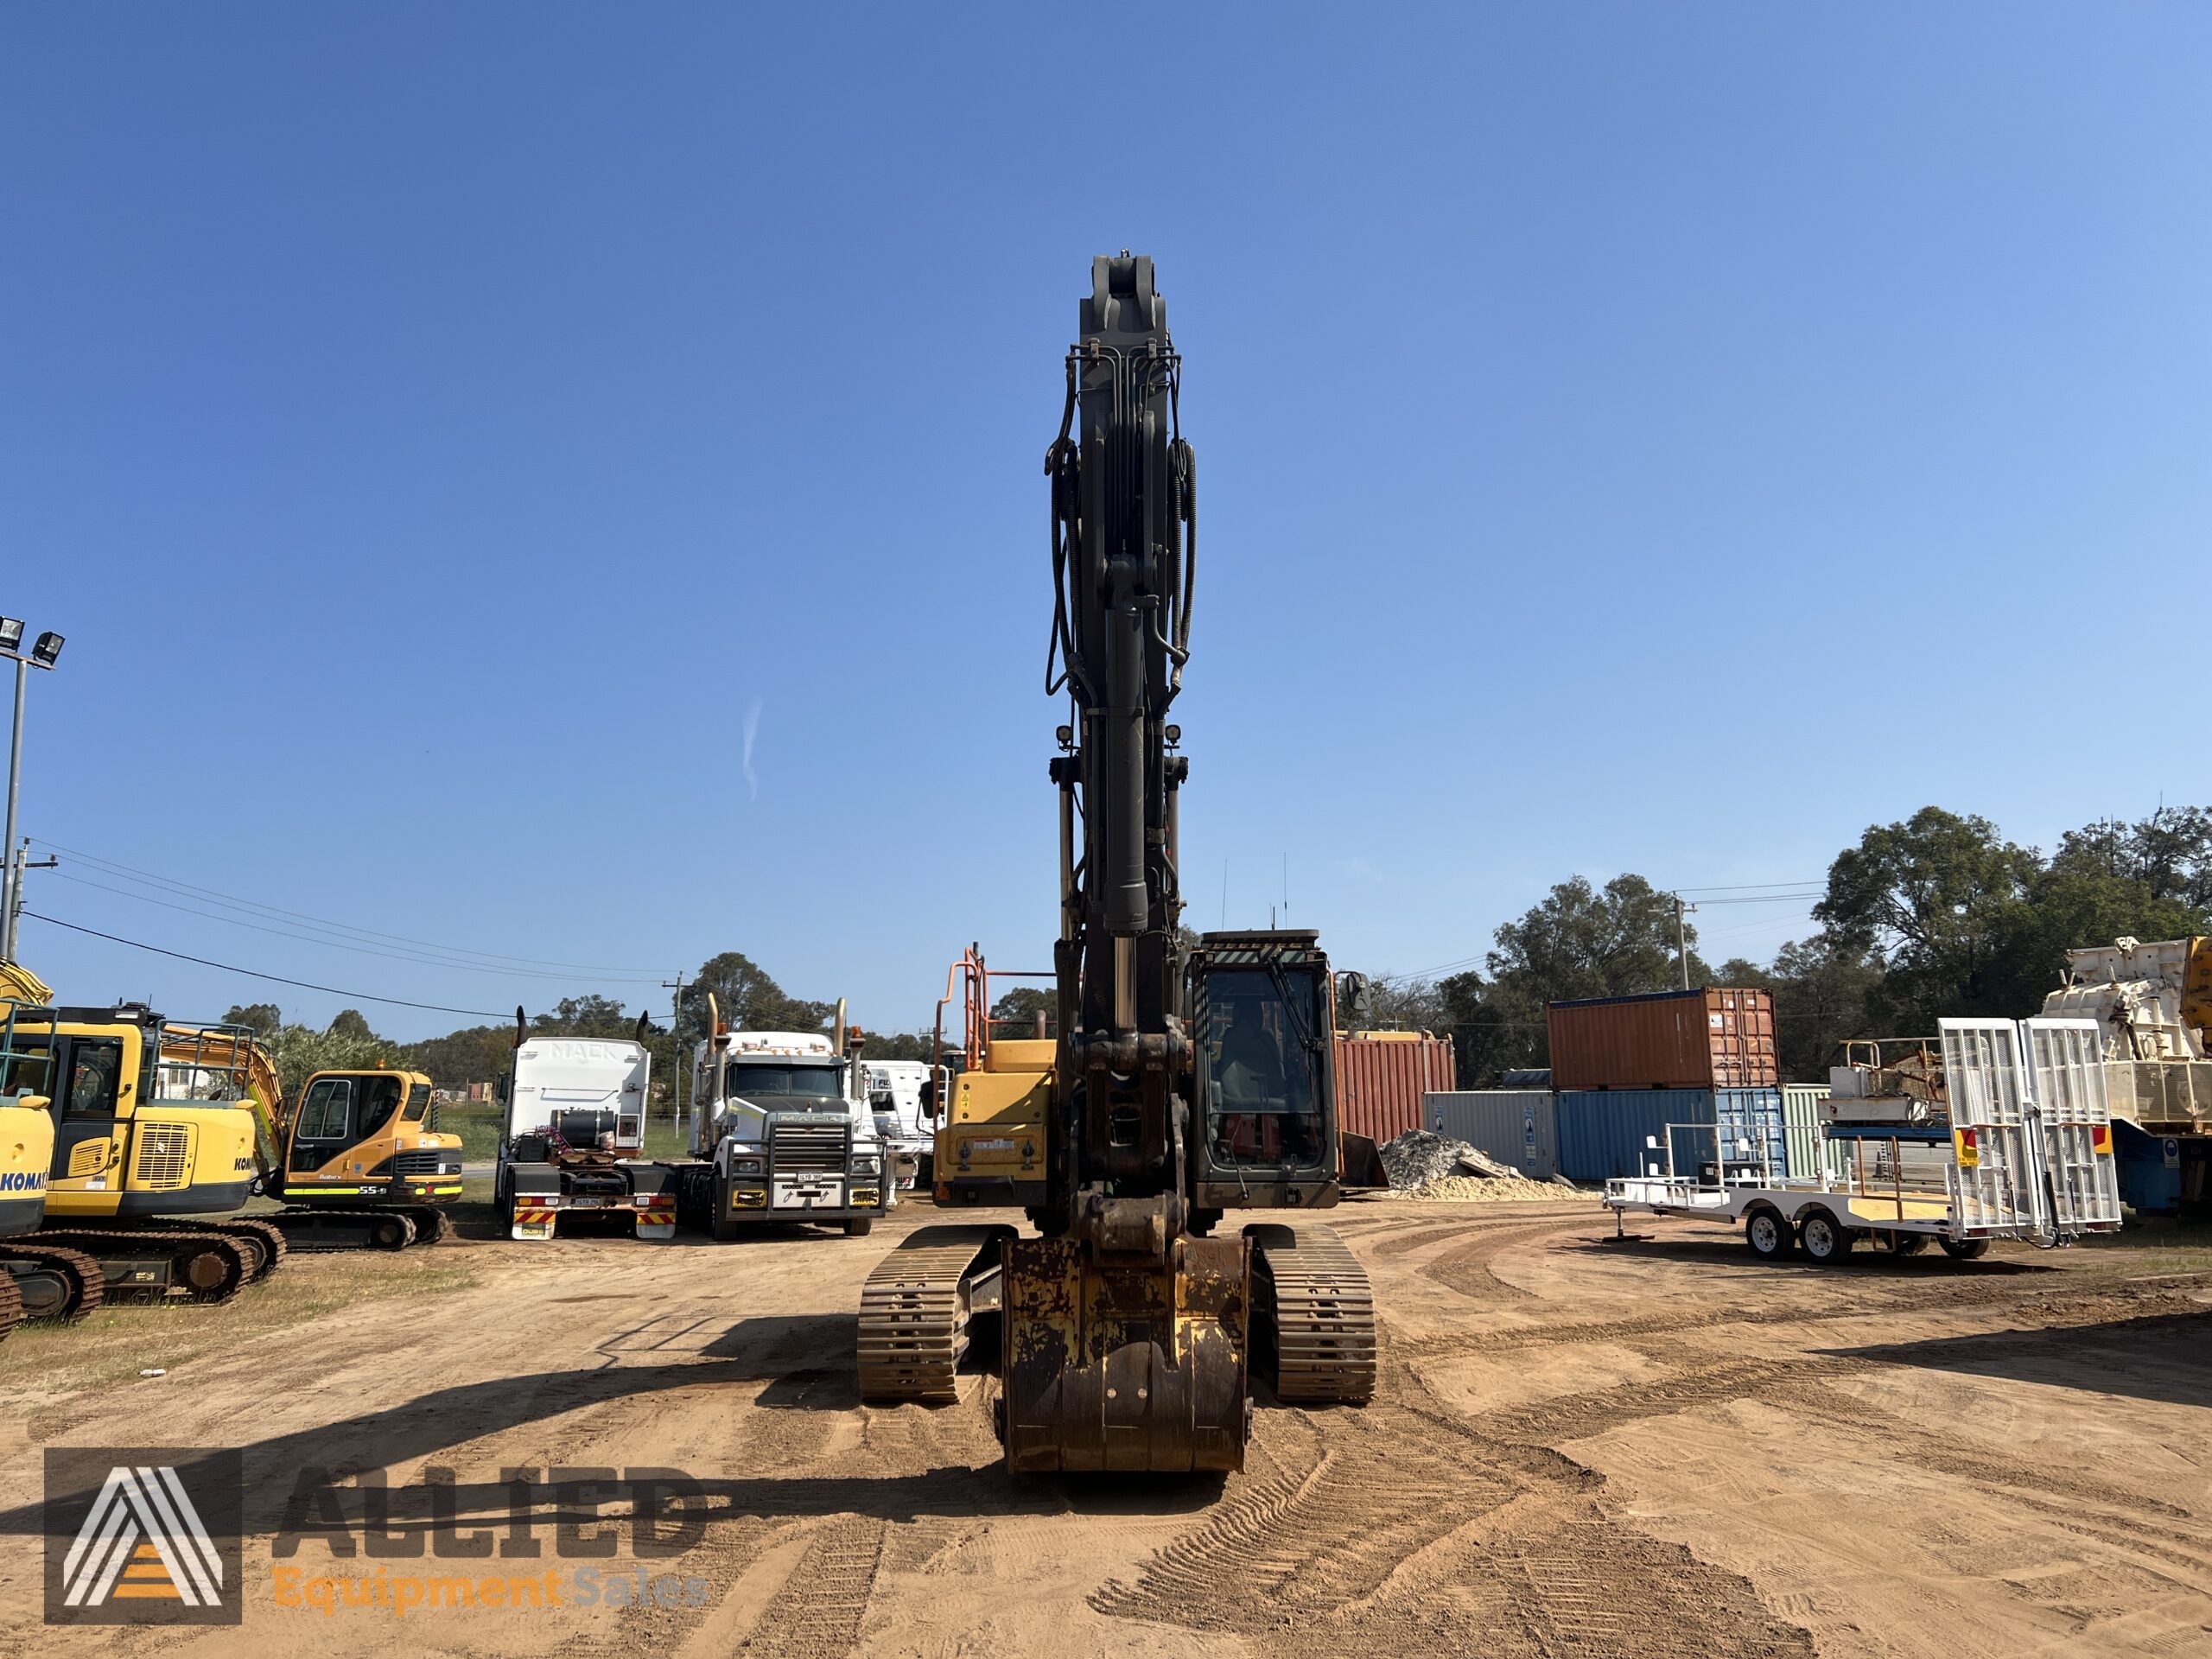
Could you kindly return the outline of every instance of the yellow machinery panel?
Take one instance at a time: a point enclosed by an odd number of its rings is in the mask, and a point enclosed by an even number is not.
[[[949,1114],[936,1135],[935,1167],[940,1189],[974,1181],[995,1186],[1041,1183],[1045,1178],[1045,1132],[1052,1102],[1052,1042],[1003,1043],[993,1045],[985,1070],[962,1072],[954,1081]],[[1004,1050],[1042,1050],[1041,1065],[1016,1069]]]

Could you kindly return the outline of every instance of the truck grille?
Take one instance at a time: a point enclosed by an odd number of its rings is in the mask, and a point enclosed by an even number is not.
[[[138,1187],[155,1190],[173,1190],[185,1186],[190,1131],[181,1127],[151,1126],[142,1128],[138,1133],[132,1180]]]
[[[775,1123],[771,1129],[770,1150],[772,1167],[779,1173],[822,1172],[842,1173],[848,1160],[848,1125],[842,1122],[830,1124]]]

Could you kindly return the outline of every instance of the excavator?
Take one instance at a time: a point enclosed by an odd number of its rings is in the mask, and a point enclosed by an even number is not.
[[[79,1317],[99,1306],[105,1281],[96,1261],[80,1252],[29,1241],[42,1224],[54,1136],[46,1054],[41,1048],[16,1046],[18,1017],[35,1026],[52,1011],[44,1005],[51,993],[43,983],[14,964],[0,963],[0,1338],[27,1319]]]
[[[48,1096],[50,1150],[42,1227],[0,1251],[26,1300],[33,1287],[17,1263],[29,1249],[65,1252],[97,1266],[54,1313],[67,1318],[98,1300],[223,1300],[276,1269],[284,1253],[283,1235],[270,1222],[234,1215],[251,1197],[257,1158],[253,1116],[228,1103],[168,1096],[162,1080],[162,1047],[166,1021],[142,1004],[124,1003],[111,1007],[17,1007],[10,1035],[10,1067],[27,1093]]]
[[[1019,1472],[1237,1471],[1244,1465],[1256,1373],[1283,1402],[1362,1404],[1373,1395],[1376,1365],[1373,1298],[1363,1270],[1331,1229],[1297,1214],[1336,1204],[1340,1169],[1333,1068],[1336,984],[1315,932],[1285,929],[1210,932],[1187,946],[1180,926],[1179,795],[1190,768],[1170,713],[1188,659],[1197,531],[1194,454],[1179,431],[1179,367],[1149,257],[1098,257],[1068,357],[1061,429],[1046,453],[1055,594],[1045,689],[1070,701],[1048,772],[1058,792],[1060,926],[1053,953],[1055,1033],[1050,1042],[988,1041],[987,976],[975,962],[986,1033],[976,1065],[941,1096],[935,1159],[939,1204],[1020,1202],[1036,1233],[990,1224],[920,1228],[872,1273],[863,1289],[858,1341],[862,1397],[874,1402],[950,1401],[970,1345],[995,1330],[1000,1390],[993,1409],[1009,1470]],[[1272,1213],[1231,1233],[1224,1217],[1251,1210]]]
[[[285,1207],[253,1217],[279,1229],[289,1248],[310,1251],[400,1248],[439,1240],[450,1230],[442,1206],[461,1196],[461,1141],[429,1126],[433,1084],[426,1074],[390,1068],[323,1071],[309,1076],[289,1109],[272,1058],[250,1027],[169,1022],[163,1029],[161,1050],[165,1084],[168,1092],[233,1102],[247,1109],[256,1122],[257,1189]]]

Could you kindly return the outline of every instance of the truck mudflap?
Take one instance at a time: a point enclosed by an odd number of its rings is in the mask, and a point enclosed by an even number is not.
[[[1251,1246],[1243,1239],[1179,1239],[1164,1261],[1142,1256],[1092,1255],[1071,1239],[1013,1239],[1005,1247],[1001,1439],[1014,1472],[1241,1471],[1249,1422],[1247,1357]]]

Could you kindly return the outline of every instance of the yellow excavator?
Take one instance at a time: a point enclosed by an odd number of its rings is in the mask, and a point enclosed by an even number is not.
[[[394,1068],[333,1070],[311,1074],[289,1108],[273,1060],[250,1027],[171,1023],[162,1031],[162,1056],[168,1092],[232,1102],[246,1109],[257,1124],[257,1184],[262,1195],[282,1201],[284,1208],[253,1217],[278,1228],[289,1248],[311,1251],[402,1248],[444,1237],[449,1230],[443,1207],[461,1196],[461,1141],[429,1125],[433,1081],[425,1074]]]
[[[268,1222],[234,1215],[251,1198],[258,1161],[253,1116],[229,1103],[164,1097],[161,1052],[165,1021],[143,1005],[124,1003],[110,1008],[67,1007],[17,1007],[10,1038],[10,1066],[23,1092],[48,1097],[50,1147],[42,1227],[27,1237],[7,1242],[10,1253],[30,1248],[71,1252],[96,1262],[105,1300],[222,1300],[275,1269],[285,1252],[283,1233]]]
[[[971,1063],[945,1090],[934,1158],[938,1203],[1021,1204],[1039,1236],[991,1224],[919,1228],[863,1286],[857,1353],[864,1400],[949,1400],[964,1353],[996,1325],[999,1436],[1014,1472],[1236,1471],[1244,1461],[1256,1375],[1286,1402],[1363,1403],[1376,1384],[1375,1309],[1365,1272],[1332,1230],[1296,1213],[1336,1204],[1341,1172],[1333,1072],[1336,984],[1314,932],[1277,929],[1211,933],[1186,946],[1180,927],[1179,795],[1190,767],[1169,713],[1188,657],[1196,550],[1195,461],[1179,429],[1179,372],[1148,257],[1099,257],[1070,353],[1061,430],[1047,453],[1055,591],[1046,691],[1071,701],[1049,772],[1059,792],[1060,915],[1053,1040],[969,1043]],[[1276,1217],[1227,1233],[1226,1212],[1254,1208]],[[990,1005],[979,959],[970,1020]]]
[[[27,1014],[35,1026],[49,1011],[43,1003],[51,992],[26,970],[0,963],[0,1338],[26,1319],[76,1317],[88,1312],[101,1301],[105,1279],[96,1262],[80,1252],[29,1242],[42,1225],[54,1135],[48,1070],[42,1051],[16,1046],[17,1018]]]

